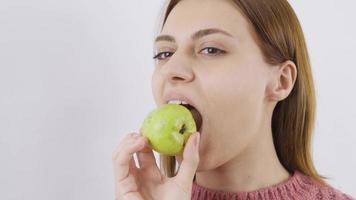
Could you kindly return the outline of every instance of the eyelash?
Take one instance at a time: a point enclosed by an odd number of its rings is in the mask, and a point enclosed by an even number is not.
[[[199,52],[199,53],[202,52],[202,51],[207,49],[209,53],[209,49],[210,50],[213,50],[218,52],[219,53],[214,53],[213,52],[213,56],[219,55],[221,54],[225,54],[226,52],[226,51],[213,47],[207,47],[205,48],[200,51]],[[171,54],[170,56],[174,53],[171,52],[161,52],[159,53],[152,58],[154,59],[163,60],[164,60],[164,58],[162,59],[161,56],[164,55],[168,57],[167,55],[168,54],[166,53]],[[208,53],[208,54],[212,55],[212,54]]]

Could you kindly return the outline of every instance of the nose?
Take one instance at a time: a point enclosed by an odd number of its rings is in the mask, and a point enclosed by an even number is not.
[[[163,66],[162,70],[162,74],[166,81],[172,83],[172,84],[176,84],[180,82],[191,82],[194,78],[194,73],[189,58],[188,58],[183,55],[178,55],[178,51],[176,53],[172,55],[167,63]]]

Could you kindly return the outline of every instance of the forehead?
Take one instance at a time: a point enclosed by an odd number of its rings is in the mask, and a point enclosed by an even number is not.
[[[176,5],[170,13],[162,30],[161,34],[171,35],[177,38],[182,37],[187,38],[193,33],[198,30],[212,28],[212,27],[217,28],[224,30],[232,35],[237,38],[245,37],[244,35],[248,34],[248,24],[238,8],[232,1],[228,0],[183,0]]]

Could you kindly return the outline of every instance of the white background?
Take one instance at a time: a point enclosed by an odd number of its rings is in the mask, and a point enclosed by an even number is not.
[[[5,200],[83,200],[114,199],[114,187],[111,160],[112,151],[124,134],[138,130],[146,114],[155,106],[151,92],[151,74],[153,70],[152,44],[162,0],[133,0],[129,1],[117,0],[86,1],[81,0],[0,0],[0,199]],[[355,132],[356,114],[355,74],[356,40],[355,12],[356,2],[352,0],[294,0],[290,3],[295,8],[304,29],[310,53],[317,90],[318,105],[317,122],[313,146],[313,153],[319,173],[332,178],[328,181],[334,186],[346,193],[356,196],[355,180],[356,176],[356,136]]]

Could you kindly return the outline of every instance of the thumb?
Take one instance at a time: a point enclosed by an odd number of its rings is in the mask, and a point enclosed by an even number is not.
[[[178,173],[176,177],[178,182],[179,182],[183,185],[191,186],[189,185],[192,184],[194,176],[198,166],[199,162],[199,150],[200,134],[201,133],[197,132],[195,133],[189,137],[188,141],[184,149],[183,155],[183,159],[180,166]]]

